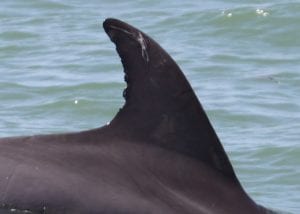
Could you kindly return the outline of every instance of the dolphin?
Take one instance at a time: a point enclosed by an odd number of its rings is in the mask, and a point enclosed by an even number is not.
[[[96,129],[73,133],[4,138],[0,139],[0,213],[44,213],[55,214],[70,213],[74,214],[127,213],[200,214],[233,214],[237,213],[252,214],[275,213],[253,201],[244,190],[238,179],[222,145],[196,95],[179,67],[163,48],[146,34],[132,26],[119,20],[110,18],[104,21],[103,28],[115,45],[123,65],[127,86],[123,94],[126,102],[109,124]]]

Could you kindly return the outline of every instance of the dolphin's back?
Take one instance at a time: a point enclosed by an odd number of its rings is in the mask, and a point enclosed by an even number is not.
[[[129,141],[116,137],[112,140],[108,140],[113,132],[110,128],[105,130],[95,130],[88,133],[92,140],[78,141],[79,134],[37,136],[29,138],[19,138],[0,141],[0,166],[1,176],[6,184],[0,182],[2,205],[6,210],[10,209],[24,212],[28,210],[32,213],[236,213],[242,209],[246,209],[243,213],[262,213],[259,207],[244,193],[238,185],[228,179],[224,179],[222,174],[212,169],[205,164],[187,156],[149,143],[133,140]],[[102,141],[93,140],[98,138]]]
[[[244,191],[237,178],[228,157],[193,90],[178,66],[173,60],[154,40],[134,27],[115,19],[107,19],[103,25],[106,32],[115,44],[123,65],[127,87],[124,91],[125,104],[116,115],[109,125],[97,129],[75,133],[51,135],[45,135],[0,139],[0,212],[31,213],[143,213],[220,213],[224,214],[241,213],[266,213],[271,212],[255,203]]]

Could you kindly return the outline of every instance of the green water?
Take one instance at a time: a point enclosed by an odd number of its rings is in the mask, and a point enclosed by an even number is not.
[[[45,133],[52,133],[83,130],[98,127],[109,121],[123,104],[122,92],[124,87],[122,68],[114,47],[102,29],[102,21],[107,17],[115,17],[128,22],[143,30],[159,42],[176,60],[186,75],[207,112],[223,144],[246,191],[258,202],[268,207],[293,213],[300,213],[300,52],[300,2],[296,1],[225,1],[160,1],[156,0],[126,1],[90,1],[86,2],[73,0],[60,1],[54,0],[1,0],[0,7],[0,137]]]

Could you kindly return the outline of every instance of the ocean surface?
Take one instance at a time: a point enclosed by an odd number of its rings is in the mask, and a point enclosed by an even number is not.
[[[254,0],[239,1],[233,0],[204,1],[152,0],[127,1],[119,0],[83,1],[75,0],[0,0],[0,137],[67,132],[90,129],[101,126],[112,119],[124,102],[122,91],[126,86],[123,80],[123,68],[113,45],[102,28],[102,23],[106,17],[119,18],[141,29],[162,45],[177,62],[187,77],[206,111],[231,160],[241,182],[246,190],[257,202],[274,209],[290,213],[300,214],[300,2],[295,0],[278,1]]]

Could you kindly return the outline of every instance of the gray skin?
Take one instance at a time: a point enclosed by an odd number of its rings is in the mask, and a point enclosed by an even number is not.
[[[114,19],[107,19],[103,24],[105,31],[115,44],[123,65],[127,87],[124,91],[125,104],[120,110],[110,124],[97,129],[75,133],[8,138],[0,139],[0,213],[53,213],[57,214],[64,213],[113,213],[165,213],[215,213],[229,214],[240,213],[274,213],[255,203],[244,191],[220,142],[195,94],[178,66],[166,52],[151,38],[137,29],[121,21]]]

